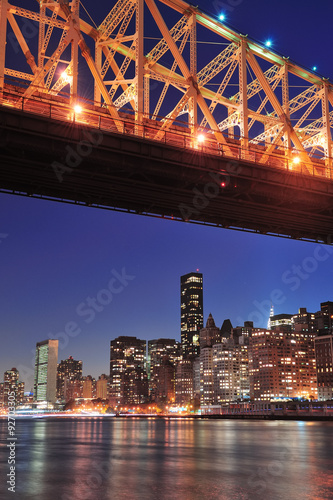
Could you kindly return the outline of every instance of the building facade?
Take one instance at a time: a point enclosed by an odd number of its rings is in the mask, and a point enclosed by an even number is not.
[[[4,373],[3,394],[3,406],[6,407],[8,406],[8,395],[14,393],[15,397],[15,406],[17,407],[23,403],[24,395],[24,383],[19,381],[19,371],[15,367],[10,370],[8,370]]]
[[[333,334],[325,335],[319,336],[314,339],[315,345],[316,367],[317,373],[318,398],[320,401],[333,400]]]
[[[181,276],[181,340],[183,356],[197,357],[200,351],[199,337],[199,333],[203,326],[203,275],[198,272],[194,272]]]
[[[50,403],[54,404],[56,401],[57,373],[58,349],[58,340],[51,339],[36,343],[35,369],[34,382],[34,401],[40,403]]]
[[[301,332],[294,332],[288,333],[275,330],[255,330],[253,332],[250,340],[249,353],[250,395],[254,401],[268,401],[278,398],[296,398],[317,399],[317,394],[316,368],[313,341],[303,336]]]
[[[193,364],[192,360],[188,359],[181,359],[177,364],[176,370],[175,391],[175,402],[181,405],[190,403],[193,398]]]
[[[239,346],[235,345],[232,339],[213,346],[213,390],[214,396],[213,400],[214,404],[228,404],[239,399],[241,394],[240,383],[240,350]]]
[[[65,360],[61,360],[57,367],[57,396],[58,400],[62,402],[64,401],[66,402],[73,398],[73,395],[66,394],[66,392],[75,386],[75,392],[77,392],[77,384],[71,384],[68,382],[81,381],[82,377],[82,360],[74,360],[72,356],[69,356],[69,358]]]
[[[221,341],[221,333],[220,328],[216,327],[214,319],[211,313],[210,313],[207,320],[206,325],[205,327],[200,330],[200,350],[205,347],[211,347],[215,344]]]
[[[125,404],[138,404],[146,401],[148,397],[148,378],[146,370],[146,341],[129,336],[120,336],[110,342],[110,403],[114,405]]]

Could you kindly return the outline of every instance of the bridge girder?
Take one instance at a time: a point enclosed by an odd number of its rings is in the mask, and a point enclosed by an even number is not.
[[[106,108],[120,132],[121,128],[120,112],[126,112],[135,122],[140,136],[140,125],[145,119],[155,122],[158,128],[155,139],[160,140],[166,130],[179,126],[193,135],[193,145],[197,144],[198,133],[223,146],[224,153],[234,158],[233,141],[239,141],[244,159],[252,156],[254,144],[264,152],[260,162],[270,164],[271,156],[290,162],[297,156],[307,170],[313,171],[313,162],[321,161],[330,170],[332,166],[333,87],[330,82],[245,36],[241,35],[219,21],[181,0],[114,0],[112,7],[98,27],[86,21],[79,0],[27,0],[27,9],[15,5],[15,1],[2,0],[0,7],[0,98],[7,84],[23,89],[26,100],[42,94],[44,99],[60,95],[72,105],[89,103],[101,108]],[[201,43],[206,42],[209,36],[213,42],[204,58],[198,50]],[[12,50],[20,51],[26,61],[15,66]],[[152,25],[160,31],[159,39],[149,36]],[[170,14],[180,16],[173,26],[169,26]],[[38,50],[32,41],[31,30],[38,35]],[[87,74],[84,61],[90,70],[90,80],[87,84]],[[31,31],[26,29],[22,22],[30,23]],[[222,52],[218,47],[225,45]]]

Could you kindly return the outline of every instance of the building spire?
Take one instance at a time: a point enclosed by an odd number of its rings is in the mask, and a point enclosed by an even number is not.
[[[267,329],[270,330],[271,330],[271,319],[274,315],[274,307],[272,303],[271,301],[271,303],[270,314],[267,325]]]

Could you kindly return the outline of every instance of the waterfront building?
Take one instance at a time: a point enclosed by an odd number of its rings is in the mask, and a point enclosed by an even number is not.
[[[152,372],[152,368],[161,364],[163,359],[168,358],[170,362],[174,365],[181,359],[181,344],[174,339],[162,338],[155,340],[148,340],[148,359],[149,369],[148,371],[151,377]]]
[[[56,397],[57,368],[58,352],[58,340],[49,339],[36,344],[35,370],[34,381],[34,402],[43,403],[56,403]]]
[[[64,403],[66,403],[82,397],[82,380],[80,379],[75,379],[65,378],[64,380],[63,393],[61,400]]]
[[[148,376],[146,370],[138,366],[139,367],[130,367],[125,370],[123,374],[123,381],[122,396],[121,403],[127,405],[135,405],[139,404],[146,403],[148,399]]]
[[[211,347],[216,343],[220,342],[221,338],[221,334],[220,330],[215,324],[214,318],[213,318],[211,313],[210,313],[207,320],[206,325],[205,327],[200,330],[200,350],[205,347]]]
[[[83,377],[82,384],[82,397],[85,399],[91,399],[95,397],[96,382],[94,378],[90,375]]]
[[[333,400],[333,333],[328,335],[323,335],[319,336],[314,339],[315,347],[316,364],[317,374],[318,398],[320,401]]]
[[[107,399],[108,399],[108,379],[107,375],[103,374],[102,374],[96,382],[96,398]]]
[[[67,401],[72,398],[70,394],[66,395],[66,391],[70,392],[74,389],[77,393],[78,384],[70,384],[69,381],[80,381],[82,378],[82,360],[74,360],[72,356],[69,356],[69,358],[65,360],[61,360],[57,367],[57,397],[59,401]],[[65,391],[65,384],[67,389]]]
[[[193,396],[198,400],[200,400],[200,356],[193,360]]]
[[[110,400],[112,405],[125,404],[130,404],[130,402],[144,402],[148,396],[148,378],[146,370],[146,341],[130,336],[120,336],[110,342]],[[129,383],[132,388],[127,388]]]
[[[175,393],[175,402],[178,404],[185,404],[189,403],[193,398],[193,361],[189,359],[181,359],[177,364],[176,370]]]
[[[239,346],[235,345],[232,339],[226,340],[225,341],[214,345],[212,350],[213,366],[213,398],[214,404],[228,404],[239,399],[241,394],[240,383],[240,350]]]
[[[198,272],[194,272],[181,276],[181,340],[183,356],[185,357],[189,356],[193,358],[199,355],[200,348],[199,341],[199,333],[203,326],[203,275]]]
[[[165,356],[158,365],[151,366],[151,373],[149,381],[149,397],[150,401],[155,402],[160,402],[171,403],[175,401],[175,365],[169,360],[168,356]]]
[[[209,405],[214,403],[213,378],[213,348],[207,346],[200,349],[200,405]]]
[[[181,358],[181,344],[173,339],[160,338],[160,339],[148,341],[149,385],[149,397],[150,401],[161,402],[174,402],[175,398],[175,367],[177,363]]]
[[[250,387],[249,364],[249,342],[250,337],[246,334],[238,337],[238,342],[235,346],[239,351],[239,375],[240,393],[240,397],[241,401],[250,399]]]
[[[19,381],[19,372],[15,367],[10,370],[4,371],[3,395],[2,399],[4,408],[8,406],[8,395],[14,392],[15,398],[15,406],[17,407],[23,403],[24,393],[24,383]]]
[[[301,397],[309,399],[317,399],[317,386],[314,349],[314,343],[303,335],[302,332],[292,332],[288,333],[275,330],[259,330],[255,329],[250,339],[249,354],[250,396],[256,401],[267,401],[277,398],[292,398]]]

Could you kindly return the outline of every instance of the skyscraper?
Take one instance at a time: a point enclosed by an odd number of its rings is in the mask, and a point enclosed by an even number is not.
[[[8,395],[13,392],[15,393],[15,405],[18,406],[23,403],[24,391],[24,383],[19,381],[19,371],[15,368],[10,369],[12,370],[7,370],[4,374],[4,379],[3,400],[3,404],[5,407],[8,406]]]
[[[250,396],[256,401],[268,401],[275,398],[288,398],[303,397],[309,399],[317,399],[317,381],[313,340],[310,340],[300,332],[292,332],[288,333],[275,330],[265,330],[255,329],[250,339],[249,354]]]
[[[58,340],[50,340],[52,339],[36,343],[35,371],[34,382],[34,402],[40,402],[55,403],[56,399],[57,366],[58,352]]]
[[[149,371],[149,395],[151,401],[164,402],[170,402],[174,401],[175,393],[175,367],[177,363],[181,358],[181,347],[180,343],[173,339],[168,339],[162,338],[155,340],[148,340],[148,347]]]
[[[146,341],[129,336],[120,336],[110,342],[110,400],[112,404],[135,404],[144,402],[148,396],[148,379],[146,371]]]
[[[181,276],[181,340],[183,355],[185,357],[189,356],[194,357],[198,356],[200,349],[199,333],[203,326],[203,275],[198,272],[193,272],[188,274]]]
[[[60,401],[63,400],[68,400],[65,393],[65,385],[69,386],[68,381],[78,381],[82,379],[82,361],[74,360],[72,356],[69,356],[69,358],[61,361],[58,365],[57,370],[57,397]]]

